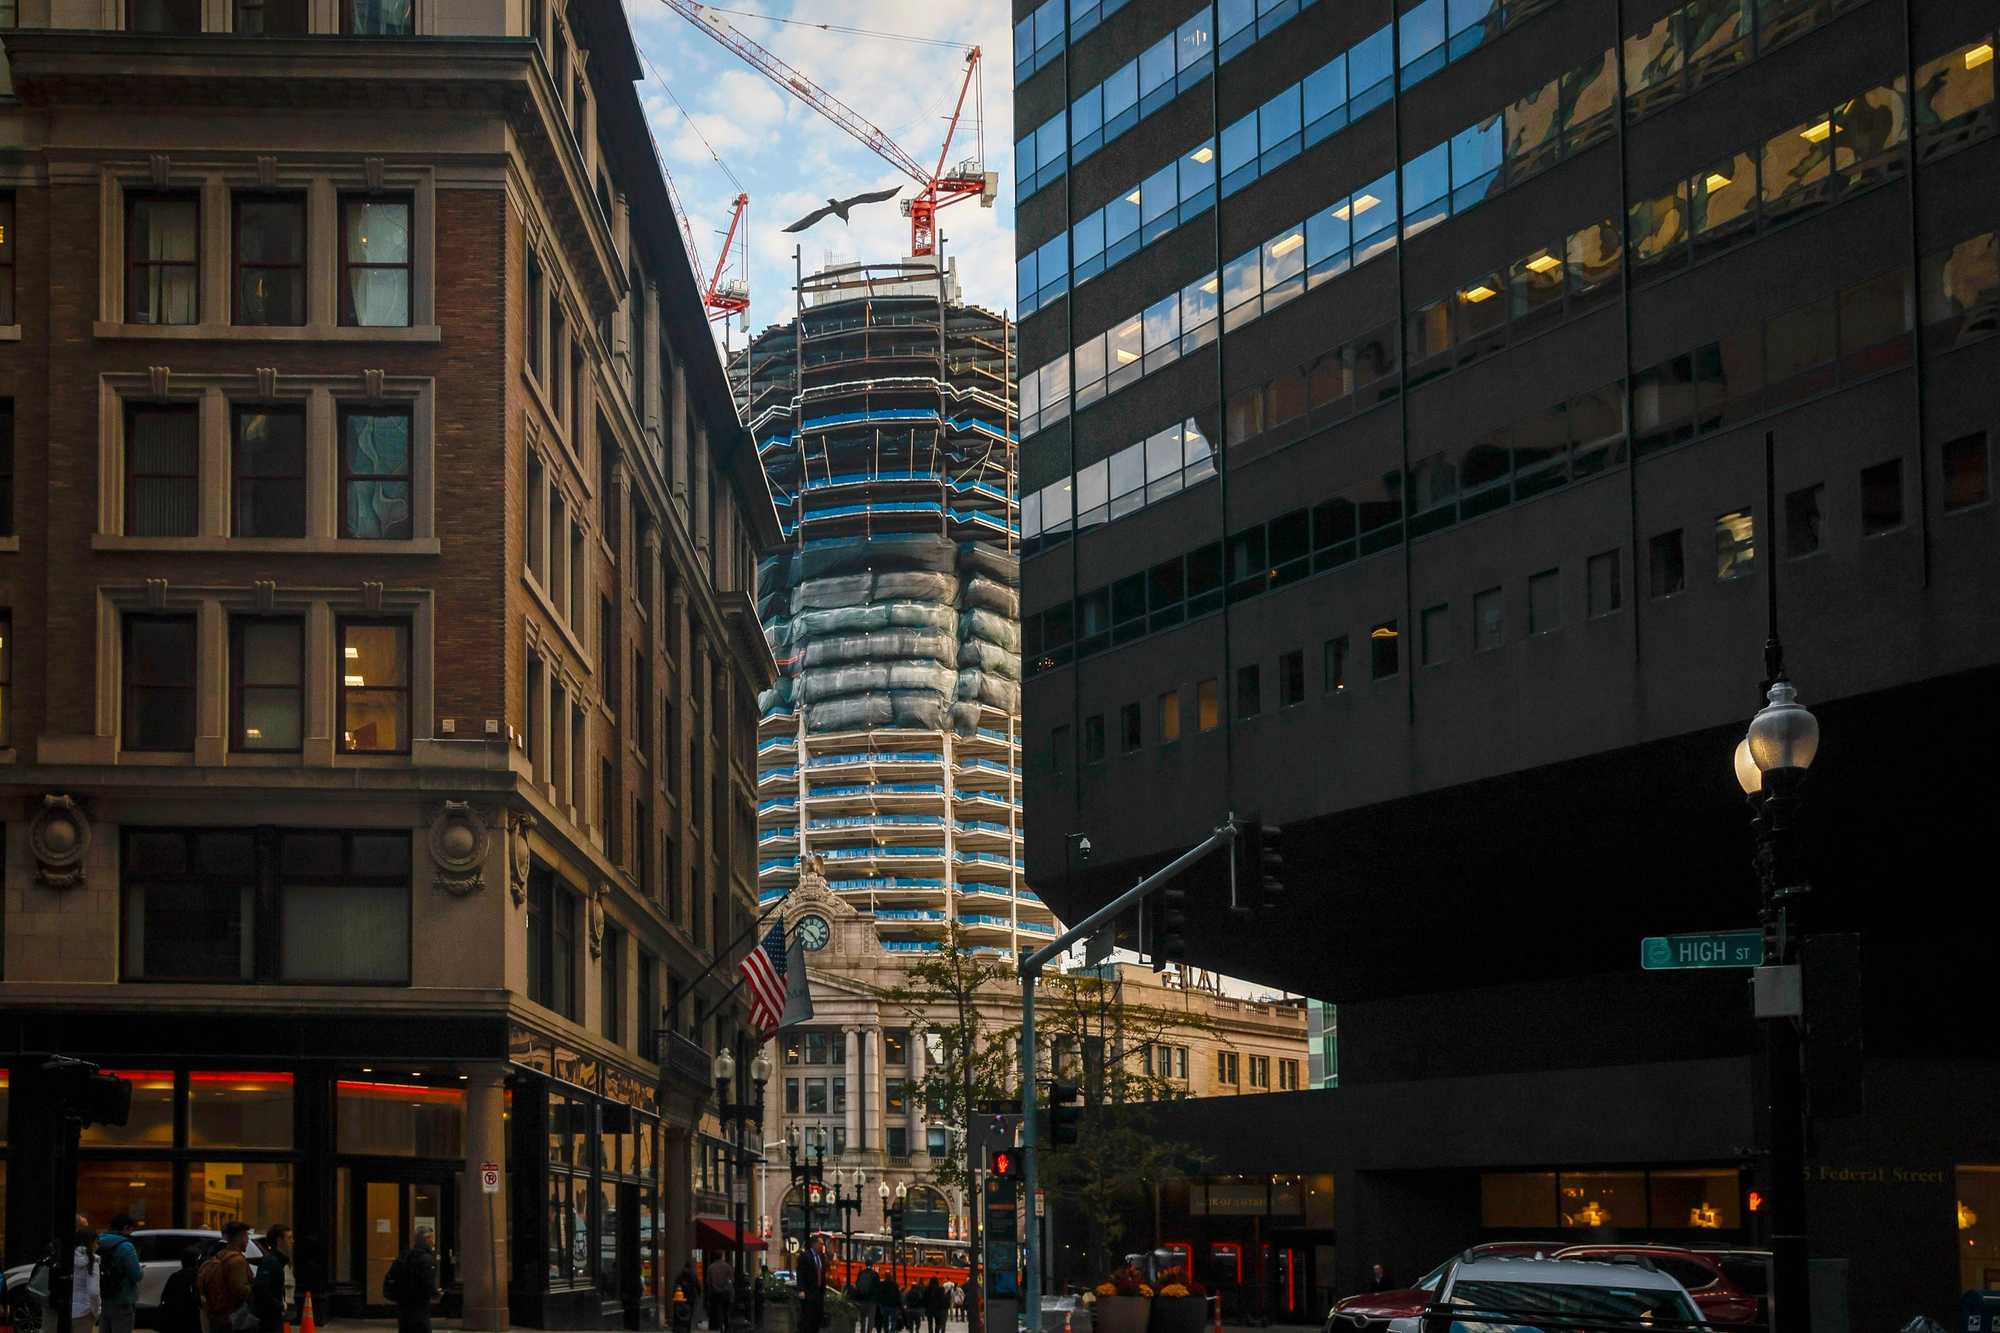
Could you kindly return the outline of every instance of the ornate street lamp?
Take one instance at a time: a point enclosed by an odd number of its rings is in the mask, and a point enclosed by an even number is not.
[[[760,1049],[749,1066],[755,1095],[749,1102],[731,1102],[737,1071],[737,1063],[731,1052],[725,1047],[718,1051],[711,1064],[716,1093],[716,1111],[727,1139],[733,1125],[734,1135],[731,1143],[729,1187],[732,1211],[735,1303],[742,1303],[748,1292],[748,1279],[744,1269],[744,1199],[738,1195],[737,1182],[748,1180],[748,1158],[745,1143],[745,1126],[753,1121],[761,1125],[765,1109],[765,1092],[772,1068],[769,1057]]]

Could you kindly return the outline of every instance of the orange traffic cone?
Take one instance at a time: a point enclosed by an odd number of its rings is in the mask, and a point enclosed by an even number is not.
[[[303,1299],[301,1315],[301,1323],[299,1333],[316,1333],[311,1293],[307,1292]]]

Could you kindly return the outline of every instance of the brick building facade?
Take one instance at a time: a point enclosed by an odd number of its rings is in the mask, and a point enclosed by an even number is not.
[[[438,1228],[448,1308],[545,1327],[646,1327],[715,1200],[702,1197],[709,1050],[742,1043],[730,956],[754,911],[754,698],[775,676],[752,605],[756,554],[778,538],[767,488],[734,410],[633,85],[642,71],[620,8],[605,0],[30,3],[0,54],[0,490],[0,805],[5,818],[4,972],[0,972],[0,1184],[8,1263],[40,1253],[56,1166],[38,1068],[51,1051],[92,1059],[134,1078],[132,1123],[85,1132],[78,1205],[100,1223],[123,1210],[150,1227],[291,1223],[300,1278],[327,1313],[379,1308],[386,1263],[419,1225]],[[504,1166],[489,1213],[478,1166]]]

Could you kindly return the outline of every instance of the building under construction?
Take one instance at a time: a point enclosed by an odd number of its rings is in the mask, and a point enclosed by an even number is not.
[[[787,549],[763,562],[759,608],[784,678],[763,700],[760,734],[760,887],[766,901],[791,891],[806,853],[823,855],[831,886],[877,918],[890,949],[931,948],[954,917],[974,947],[1007,953],[1055,932],[1050,912],[1022,882],[1019,724],[1018,523],[1012,324],[1005,316],[962,303],[954,269],[926,259],[830,267],[799,281],[797,321],[764,330],[731,367],[780,515]]]

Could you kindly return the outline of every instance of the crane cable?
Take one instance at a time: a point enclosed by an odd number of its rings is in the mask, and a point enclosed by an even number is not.
[[[952,40],[921,37],[909,34],[888,32],[841,25],[790,18],[750,11],[731,9],[716,5],[702,4],[701,8],[727,15],[848,35],[861,36],[957,50],[971,50],[971,44]]]
[[[689,127],[693,131],[717,166],[726,176],[739,194],[748,193],[699,128],[698,124],[678,98],[648,54],[635,43],[635,48],[657,84],[665,92]]]

